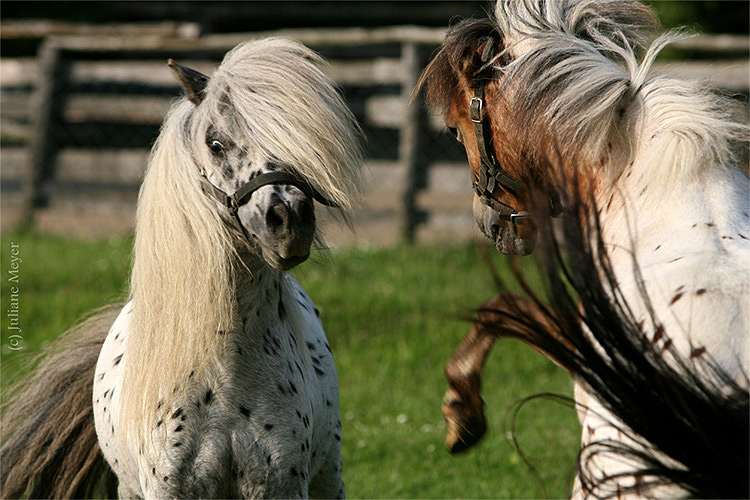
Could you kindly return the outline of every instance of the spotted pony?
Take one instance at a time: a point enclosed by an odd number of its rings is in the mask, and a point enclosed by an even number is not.
[[[210,78],[170,60],[169,64],[186,94],[172,106],[153,149],[139,197],[129,300],[115,316],[111,309],[63,339],[62,358],[50,357],[29,383],[41,386],[63,373],[68,383],[56,396],[49,389],[30,394],[21,386],[4,414],[2,497],[78,497],[102,482],[111,487],[116,476],[120,498],[344,498],[340,455],[341,439],[336,368],[317,308],[299,284],[285,272],[307,259],[318,237],[313,199],[349,212],[359,195],[361,167],[360,133],[350,111],[322,69],[322,58],[298,43],[287,39],[273,38],[244,42],[229,52]],[[68,423],[69,415],[81,415],[76,428]]]

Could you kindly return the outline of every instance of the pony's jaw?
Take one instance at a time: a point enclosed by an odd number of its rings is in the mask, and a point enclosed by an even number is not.
[[[509,255],[528,255],[533,251],[536,241],[536,230],[531,221],[525,221],[519,225],[500,219],[495,211],[483,203],[479,197],[475,195],[473,202],[473,213],[477,224],[482,233],[491,240],[499,252]]]
[[[302,263],[308,259],[310,254],[309,252],[305,255],[286,258],[281,257],[279,254],[272,250],[262,251],[262,256],[265,262],[272,267],[278,270],[287,271]]]
[[[306,242],[300,242],[298,246],[299,254],[292,254],[282,249],[272,241],[263,238],[256,233],[247,233],[251,240],[249,243],[251,248],[258,258],[265,262],[268,266],[281,271],[287,271],[297,266],[305,261],[309,258],[312,244],[312,237]]]

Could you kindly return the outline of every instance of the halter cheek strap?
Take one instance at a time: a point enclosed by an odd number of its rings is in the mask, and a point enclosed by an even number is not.
[[[470,103],[470,117],[474,126],[478,149],[480,154],[482,165],[480,169],[480,177],[478,183],[479,188],[490,193],[494,191],[496,185],[516,191],[524,191],[525,187],[521,182],[506,173],[487,152],[487,141],[484,132],[483,107],[484,101],[484,89],[482,87],[474,89],[474,96]]]
[[[473,189],[482,202],[496,212],[501,219],[515,223],[521,218],[530,216],[529,212],[515,210],[510,206],[496,200],[493,195],[498,186],[507,191],[522,192],[526,190],[526,186],[521,182],[508,174],[501,168],[493,155],[488,152],[489,148],[487,137],[485,133],[483,112],[484,104],[484,85],[474,89],[474,96],[470,102],[470,117],[474,127],[477,146],[481,160],[479,177],[473,181]],[[549,197],[553,216],[560,216],[562,209],[554,197]]]
[[[494,157],[488,153],[488,144],[484,129],[483,109],[484,105],[484,86],[474,89],[474,96],[470,102],[470,117],[474,127],[476,140],[481,162],[479,176],[473,183],[474,191],[484,204],[493,209],[501,218],[515,223],[517,219],[528,216],[528,212],[520,212],[505,204],[494,199],[493,194],[498,186],[506,190],[520,192],[525,190],[525,186],[519,181],[505,172],[498,164]]]

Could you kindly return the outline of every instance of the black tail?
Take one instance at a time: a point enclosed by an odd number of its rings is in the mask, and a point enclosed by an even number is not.
[[[600,237],[598,221],[583,224],[595,210],[584,210],[581,200],[564,200],[568,213],[562,223],[562,237],[555,239],[550,217],[539,217],[536,221],[540,234],[537,250],[545,283],[547,305],[518,277],[536,308],[534,314],[511,299],[492,311],[495,319],[484,327],[493,329],[495,335],[521,339],[547,354],[586,385],[602,404],[629,429],[628,434],[644,447],[608,442],[593,443],[581,451],[578,466],[580,479],[585,490],[614,496],[624,492],[615,486],[620,477],[596,478],[587,467],[588,460],[599,454],[619,454],[625,463],[637,464],[629,475],[641,489],[667,483],[682,487],[694,498],[750,498],[750,425],[748,379],[737,382],[707,356],[692,361],[682,358],[670,347],[666,352],[677,361],[666,363],[664,349],[653,345],[644,334],[643,324],[636,321],[618,291],[617,284]],[[652,331],[668,336],[652,309]],[[646,291],[640,291],[648,304]]]
[[[23,380],[9,390],[10,397],[2,405],[2,446],[0,450],[0,497],[5,498],[80,498],[92,496],[116,498],[116,477],[104,460],[99,448],[94,422],[92,395],[95,368],[102,344],[119,311],[119,307],[111,306],[103,309],[56,341],[42,354],[43,358],[31,376]]]

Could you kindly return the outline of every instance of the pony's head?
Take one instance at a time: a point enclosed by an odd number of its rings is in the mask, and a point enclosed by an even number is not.
[[[585,169],[612,163],[620,163],[631,154],[631,123],[637,115],[635,108],[628,105],[636,83],[613,59],[619,58],[635,72],[636,65],[633,50],[642,47],[653,21],[648,8],[637,2],[597,0],[548,2],[540,0],[498,2],[495,19],[467,19],[449,28],[441,47],[422,75],[418,88],[425,86],[428,105],[442,115],[448,128],[464,146],[474,179],[474,213],[480,228],[503,253],[526,254],[534,250],[536,229],[529,214],[540,210],[539,203],[547,204],[554,214],[560,208],[557,203],[561,174],[589,183]]]
[[[211,78],[170,60],[168,64],[185,91],[186,101],[181,105],[184,114],[180,140],[190,151],[193,164],[184,175],[198,176],[202,191],[216,211],[253,252],[274,268],[286,271],[307,259],[316,233],[314,199],[325,205],[348,209],[357,190],[360,154],[356,123],[331,81],[320,71],[321,59],[303,46],[289,40],[268,39],[240,45],[231,51]]]

